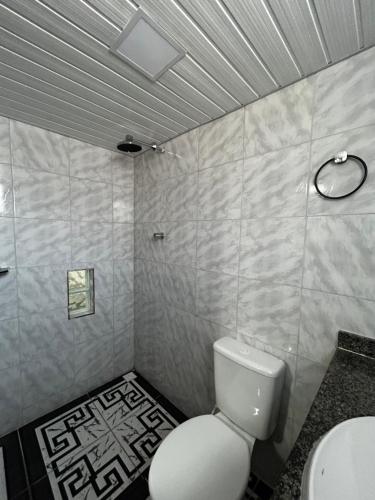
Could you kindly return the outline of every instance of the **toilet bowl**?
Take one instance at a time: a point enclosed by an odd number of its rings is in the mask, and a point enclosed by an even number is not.
[[[249,479],[252,450],[256,439],[267,439],[272,433],[276,424],[285,368],[282,361],[268,354],[248,346],[231,338],[226,337],[214,343],[215,388],[217,414],[203,415],[189,419],[171,432],[160,445],[152,461],[149,474],[149,487],[151,500],[242,500]]]

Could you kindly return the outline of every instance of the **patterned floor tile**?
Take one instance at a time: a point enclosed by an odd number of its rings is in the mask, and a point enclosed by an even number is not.
[[[57,462],[77,451],[88,446],[108,432],[108,427],[100,413],[95,405],[91,400],[76,407],[35,429],[41,452],[46,466],[50,466],[54,467]]]

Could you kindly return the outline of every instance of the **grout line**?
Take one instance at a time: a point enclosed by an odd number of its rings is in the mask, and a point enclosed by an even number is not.
[[[18,442],[19,444],[21,453],[23,466],[26,482],[26,486],[30,499],[31,497],[31,486],[25,458],[24,453],[22,442],[19,432],[19,429],[16,430],[17,434]]]

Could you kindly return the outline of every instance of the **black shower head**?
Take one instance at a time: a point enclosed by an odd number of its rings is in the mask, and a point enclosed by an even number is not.
[[[125,140],[117,144],[117,149],[122,152],[133,153],[134,153],[138,152],[142,150],[142,146],[138,144],[133,142],[133,137],[130,135],[126,135]]]

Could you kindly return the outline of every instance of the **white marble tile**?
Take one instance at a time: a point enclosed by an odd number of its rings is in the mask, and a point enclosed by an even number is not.
[[[165,224],[165,238],[164,242],[165,248],[165,259],[168,263],[194,267],[196,263],[196,252],[197,230],[197,225],[196,221],[183,221],[179,222],[170,222]]]
[[[199,128],[199,168],[202,169],[232,161],[242,158],[243,154],[243,141],[244,109],[241,108]]]
[[[302,274],[302,265],[304,245],[305,219],[301,218],[263,219],[257,219],[243,220],[241,228],[240,267],[240,275],[252,279],[300,286]]]
[[[133,260],[125,259],[115,259],[114,262],[114,295],[121,295],[132,294],[134,290],[134,264]]]
[[[143,158],[143,163],[142,167],[143,171],[142,175],[144,183],[152,183],[159,182],[165,179],[169,176],[170,162],[171,155],[167,152],[163,153],[157,153],[153,150],[149,150],[144,153]]]
[[[210,168],[199,172],[198,205],[198,218],[203,219],[236,219],[240,218],[241,212],[242,176],[242,171],[243,159],[217,167]]]
[[[112,224],[101,222],[91,222],[73,221],[71,227],[71,231],[72,257],[74,261],[93,261],[108,260],[112,259]]]
[[[77,397],[82,395],[82,391],[74,385],[72,385],[55,395],[50,398],[39,399],[35,399],[28,405],[22,407],[22,424],[25,425],[33,421],[41,416],[45,415],[76,399]]]
[[[303,290],[302,294],[301,313],[301,326],[300,333],[299,354],[313,361],[327,366],[333,356],[337,343],[337,334],[339,330],[344,330],[375,339],[374,327],[375,315],[375,302],[371,301],[308,290]]]
[[[42,357],[48,358],[50,353],[71,350],[74,346],[73,322],[69,321],[66,307],[50,311],[46,310],[24,316],[20,316],[19,321],[20,345],[20,350],[23,361],[38,362],[37,360]]]
[[[10,165],[6,164],[0,164],[0,216],[13,217],[13,202],[12,179],[12,174]]]
[[[197,289],[196,308],[198,316],[210,320],[230,329],[235,328],[236,324],[237,292],[237,277],[226,274],[213,272],[202,271],[198,271],[197,276]]]
[[[23,363],[22,368],[22,384],[23,406],[33,405],[36,401],[51,400],[55,402],[57,408],[61,403],[59,399],[59,393],[70,388],[74,385],[74,366],[73,349],[65,351],[50,351],[49,356],[39,358],[37,362],[33,361]]]
[[[48,171],[59,174],[68,175],[69,161],[69,140],[67,137],[36,127],[11,120],[11,137],[13,164],[25,167]]]
[[[21,424],[21,403],[22,393],[20,389],[21,385],[21,375],[19,366],[15,366],[1,371],[0,374],[0,437],[19,428]]]
[[[326,371],[326,367],[299,356],[297,360],[296,382],[295,389],[293,396],[294,416],[295,421],[302,425],[307,416],[316,394],[325,375]]]
[[[198,129],[195,129],[177,137],[165,144],[165,151],[164,155],[168,157],[168,167],[167,171],[169,177],[191,174],[198,169]]]
[[[0,267],[9,267],[15,265],[15,259],[14,236],[14,227],[12,218],[0,218],[0,232],[1,236],[0,255]]]
[[[119,186],[113,185],[113,221],[120,223],[134,223],[134,190],[133,185],[125,186]]]
[[[112,181],[114,185],[126,187],[130,186],[133,187],[134,183],[134,159],[130,157],[126,156],[122,154],[112,153]]]
[[[191,175],[167,179],[165,182],[165,220],[173,221],[180,220],[187,220],[196,219],[197,209],[198,174],[193,174]]]
[[[198,226],[197,255],[197,264],[200,269],[204,269],[224,272],[230,274],[238,274],[240,233],[240,221],[199,221]]]
[[[9,319],[17,317],[18,313],[17,287],[16,274],[16,268],[11,268],[9,272],[6,274],[1,275],[0,282],[0,320],[5,319]]]
[[[19,355],[19,349],[20,345],[19,340],[18,319],[11,319],[9,320],[4,320],[0,321],[0,370],[3,370],[15,365],[19,364],[20,360]]]
[[[308,215],[333,214],[343,214],[370,213],[375,211],[375,145],[373,139],[375,135],[375,126],[359,128],[343,133],[316,140],[312,142],[311,167],[311,173],[309,189],[308,210]],[[360,157],[366,162],[368,170],[368,176],[364,185],[350,197],[334,201],[325,199],[318,194],[313,184],[315,174],[322,164],[334,157],[336,153],[343,150]],[[328,166],[319,174],[319,187],[322,192],[334,196],[342,195],[351,191],[359,184],[364,172],[358,163],[350,160],[343,164]]]
[[[375,215],[356,215],[323,217],[309,217],[307,227],[306,252],[305,258],[303,286],[308,288],[371,299],[375,299],[375,284],[373,278],[375,271],[375,255],[373,251],[373,236],[375,232]]]
[[[113,257],[116,259],[120,259],[125,258],[132,259],[134,256],[134,224],[122,224],[114,223],[113,226]]]
[[[174,266],[166,264],[163,268],[162,273],[162,298],[168,305],[194,313],[195,309],[195,296],[196,270],[188,267]]]
[[[373,48],[354,56],[319,73],[316,78],[316,107],[314,116],[313,137],[324,137],[334,133],[367,125],[374,124],[375,96],[373,90],[375,86],[374,58],[375,49]]]
[[[0,163],[5,163],[10,164],[10,138],[9,119],[4,117],[0,117]]]
[[[298,341],[300,293],[299,288],[282,285],[269,284],[254,280],[248,280],[244,278],[240,278],[239,287],[238,310],[238,331],[246,335],[251,336],[267,344],[288,352],[296,353]]]
[[[311,132],[313,97],[313,79],[308,78],[282,89],[245,107],[245,158],[309,141]]]
[[[13,169],[13,182],[15,209],[15,217],[50,219],[60,219],[69,220],[70,216],[69,181],[69,177],[58,175],[48,172],[31,169],[15,166]]]
[[[144,258],[148,260],[163,262],[166,260],[167,256],[168,235],[166,232],[169,225],[165,223],[145,223],[141,224],[136,224],[135,231],[135,254],[136,258]],[[167,236],[163,239],[154,240],[153,233],[163,233]]]
[[[138,203],[137,209],[140,214],[139,220],[146,222],[162,221],[165,217],[165,199],[166,181],[152,182],[148,179],[147,179],[142,188],[140,208]]]
[[[165,266],[166,265],[159,263],[141,260],[135,260],[135,294],[141,294],[146,296],[151,299],[160,300],[164,294],[163,289],[164,283],[163,285]]]
[[[112,152],[108,150],[101,148],[70,138],[69,141],[70,165],[70,175],[77,178],[88,179],[111,183],[112,181],[111,161],[112,157]]]
[[[309,151],[310,145],[306,143],[276,152],[271,152],[264,155],[245,159],[244,166],[242,209],[242,217],[248,218],[259,217],[274,217],[301,216],[305,215],[309,164]]]
[[[93,339],[80,345],[80,349],[75,354],[75,380],[79,387],[87,389],[82,392],[84,392],[96,388],[101,384],[112,379],[113,371],[113,342],[108,342],[107,340]]]
[[[43,266],[41,267],[18,268],[17,274],[18,288],[18,298],[20,315],[24,316],[33,313],[38,313],[53,310],[59,308],[67,308],[67,271],[65,267],[51,266]]]
[[[126,294],[128,295],[116,296],[114,298],[114,328],[116,332],[124,328],[126,328],[133,323],[134,319],[134,298],[133,294]]]
[[[115,332],[114,339],[114,377],[121,375],[131,370],[133,370],[134,366],[134,336],[133,325],[121,331]]]
[[[71,178],[71,220],[112,222],[112,185],[100,182]]]
[[[49,221],[37,220],[15,219],[16,244],[17,262],[18,266],[28,266],[65,265],[69,263],[71,255],[70,236],[70,223],[63,221]]]

